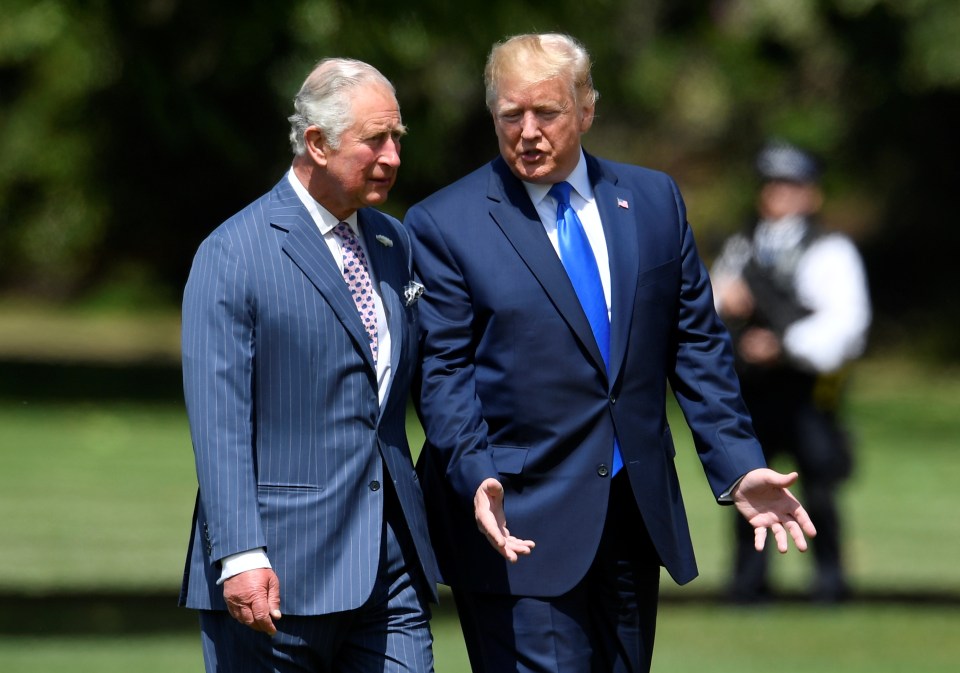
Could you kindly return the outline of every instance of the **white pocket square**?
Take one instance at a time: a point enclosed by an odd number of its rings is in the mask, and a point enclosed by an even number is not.
[[[405,305],[408,307],[414,304],[424,292],[425,288],[420,282],[412,281],[404,287],[403,293]]]

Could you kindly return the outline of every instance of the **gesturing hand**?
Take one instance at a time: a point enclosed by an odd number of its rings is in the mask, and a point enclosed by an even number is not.
[[[762,551],[766,541],[768,529],[772,531],[776,539],[778,551],[785,554],[788,550],[788,532],[799,551],[806,551],[808,545],[804,535],[811,537],[816,536],[816,530],[808,514],[795,497],[789,492],[788,487],[794,484],[798,477],[796,472],[785,475],[766,468],[760,468],[747,473],[733,493],[733,501],[738,510],[755,528],[755,547],[757,551]]]
[[[494,478],[488,478],[482,482],[475,495],[474,501],[476,522],[480,531],[485,535],[492,546],[503,556],[512,563],[516,563],[520,555],[528,555],[535,546],[534,542],[530,540],[522,540],[511,535],[506,526],[503,504],[504,492],[502,484]]]
[[[277,630],[273,622],[281,618],[280,605],[279,580],[273,569],[261,568],[246,571],[225,580],[223,584],[225,601],[231,616],[241,623],[255,630],[264,632],[272,636]]]

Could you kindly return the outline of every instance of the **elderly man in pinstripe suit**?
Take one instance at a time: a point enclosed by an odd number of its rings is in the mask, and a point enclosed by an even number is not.
[[[295,100],[291,137],[295,155],[291,169],[268,193],[223,223],[201,244],[186,285],[183,306],[183,374],[199,488],[180,604],[199,610],[204,658],[207,671],[433,671],[428,603],[436,598],[436,564],[427,535],[422,494],[413,468],[404,428],[408,391],[417,354],[417,299],[422,288],[412,280],[410,244],[398,221],[372,208],[385,201],[397,175],[403,126],[392,84],[372,66],[348,59],[326,59],[308,76]]]

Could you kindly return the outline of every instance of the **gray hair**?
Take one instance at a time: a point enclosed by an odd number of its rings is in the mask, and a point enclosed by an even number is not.
[[[338,150],[342,135],[354,122],[352,114],[351,92],[358,87],[371,84],[383,85],[395,96],[395,89],[391,82],[375,68],[361,61],[344,58],[328,58],[320,61],[306,79],[294,99],[295,113],[288,118],[291,125],[290,140],[294,155],[301,156],[306,152],[305,133],[310,126],[317,126],[322,133],[325,141],[331,148]]]
[[[534,83],[561,76],[569,82],[573,99],[580,105],[594,105],[600,96],[593,85],[591,71],[591,59],[585,47],[573,37],[558,33],[516,35],[494,45],[488,57],[484,73],[487,107],[491,112],[495,111],[500,82],[505,76],[520,75],[528,82]]]

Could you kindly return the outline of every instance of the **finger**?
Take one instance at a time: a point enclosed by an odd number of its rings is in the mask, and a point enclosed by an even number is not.
[[[235,612],[233,614],[234,618],[239,622],[247,626],[252,626],[254,622],[253,614],[249,607],[245,605],[240,606],[236,606]]]
[[[807,551],[808,545],[800,525],[795,521],[790,521],[785,524],[790,535],[793,539],[795,545],[799,551],[803,552]]]
[[[268,584],[268,603],[270,610],[270,615],[272,619],[276,620],[281,618],[282,616],[280,609],[280,592],[279,581],[276,575],[272,575]]]
[[[527,541],[525,542],[521,542],[514,544],[511,548],[516,552],[520,554],[526,555],[530,554],[534,546],[532,542]]]
[[[273,622],[265,602],[258,602],[257,606],[253,608],[253,622],[251,625],[254,630],[260,631],[268,634],[272,636],[276,633],[276,628]]]
[[[777,544],[777,548],[780,553],[786,553],[788,550],[788,535],[785,529],[781,523],[777,522],[772,525],[771,528]]]
[[[521,540],[512,537],[507,539],[507,546],[518,555],[529,555],[533,547],[535,546],[533,542],[528,540]]]
[[[781,474],[782,479],[779,485],[786,489],[796,483],[799,477],[798,472],[795,471],[787,474]]]
[[[766,527],[759,527],[755,529],[755,550],[759,552],[763,552],[768,531]]]
[[[242,623],[241,612],[240,608],[232,605],[228,603],[228,612],[232,618],[237,621]]]
[[[488,514],[477,518],[478,529],[487,537],[494,546],[499,548],[505,546],[505,540],[495,519],[492,515]]]
[[[809,515],[803,507],[799,507],[794,511],[793,515],[805,535],[809,537],[815,537],[817,533],[816,528]]]

